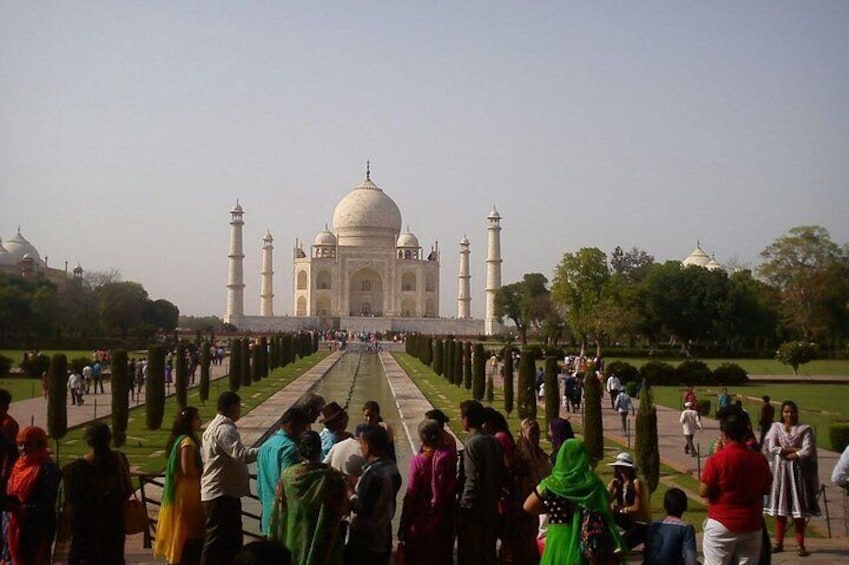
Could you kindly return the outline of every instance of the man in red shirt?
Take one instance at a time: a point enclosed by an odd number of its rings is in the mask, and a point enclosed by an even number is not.
[[[704,528],[703,551],[706,564],[716,565],[734,563],[745,564],[758,563],[762,549],[763,507],[763,495],[769,492],[772,480],[768,462],[761,453],[747,449],[744,443],[748,427],[746,415],[731,409],[720,421],[721,436],[725,443],[724,447],[707,460],[701,479],[699,494],[708,499],[708,519]]]

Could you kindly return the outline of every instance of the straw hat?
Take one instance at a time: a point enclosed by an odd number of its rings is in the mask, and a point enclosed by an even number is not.
[[[615,461],[608,464],[608,466],[617,467],[626,467],[636,469],[637,467],[634,463],[632,456],[628,452],[623,452],[618,454]]]

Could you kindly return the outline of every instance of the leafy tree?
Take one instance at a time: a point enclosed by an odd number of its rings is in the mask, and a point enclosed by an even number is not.
[[[655,491],[659,483],[660,463],[657,422],[657,415],[650,386],[644,381],[640,393],[640,402],[636,417],[636,429],[635,450],[637,463],[641,470],[645,481],[650,493]]]
[[[535,376],[535,362],[534,357],[531,351],[523,348],[519,362],[518,389],[518,398],[519,400],[518,413],[520,419],[528,418],[535,419],[537,410],[536,401]]]
[[[128,367],[128,355],[126,349],[111,350],[111,364],[112,424],[113,443],[117,448],[125,445],[129,411],[129,391],[130,383]]]
[[[603,457],[603,438],[602,401],[602,390],[600,381],[591,374],[585,377],[584,384],[584,403],[583,426],[584,442],[590,455],[591,463],[594,468]]]
[[[552,419],[559,416],[560,408],[560,396],[558,378],[558,373],[557,358],[553,356],[548,356],[545,360],[544,378],[545,404],[545,429],[549,429],[549,425]]]
[[[795,377],[799,366],[809,362],[816,358],[818,348],[817,344],[811,342],[797,341],[783,343],[776,353],[776,358],[785,365],[790,365]]]
[[[165,370],[166,348],[161,345],[153,345],[148,348],[148,374],[145,381],[146,395],[146,402],[145,407],[147,428],[153,430],[160,429],[164,417],[165,397]]]
[[[199,399],[204,406],[209,397],[210,377],[210,368],[211,360],[210,343],[205,341],[201,344],[200,367]]]
[[[610,278],[610,274],[605,253],[597,248],[582,248],[577,253],[565,253],[556,268],[551,293],[551,298],[556,307],[562,308],[573,332],[580,341],[582,355],[584,352],[588,335],[593,335],[599,354],[603,328],[600,322],[602,312],[600,306],[603,291]]]
[[[643,250],[633,246],[629,251],[625,251],[618,246],[611,252],[610,261],[613,276],[620,275],[627,281],[631,283],[639,281],[646,275],[649,268],[654,262],[654,257]]]
[[[177,326],[179,318],[179,311],[178,307],[169,301],[164,299],[157,299],[157,300],[145,302],[142,316],[144,322],[159,330],[168,331],[173,331]],[[200,331],[201,327],[196,329]]]
[[[67,359],[64,354],[57,353],[52,356],[49,369],[48,401],[47,414],[48,433],[51,438],[58,440],[64,437],[67,431]]]
[[[551,296],[547,286],[547,278],[539,273],[529,273],[524,275],[523,281],[502,286],[496,293],[495,300],[495,316],[500,319],[506,317],[513,321],[519,335],[520,342],[523,346],[527,345],[527,334],[530,329],[539,329],[552,311]]]
[[[504,398],[504,408],[508,415],[513,412],[514,404],[514,369],[512,353],[512,348],[508,346],[503,349],[502,356],[503,360],[502,367],[503,388]]]
[[[126,338],[128,334],[142,322],[142,316],[148,296],[141,284],[134,282],[111,282],[99,287],[95,290],[99,316],[105,332],[116,333]]]
[[[832,241],[827,230],[820,226],[798,226],[790,229],[787,235],[782,236],[760,253],[764,261],[759,269],[760,276],[781,291],[781,311],[784,321],[804,339],[808,340],[826,337],[847,332],[847,303],[849,299],[849,285],[846,281],[849,274],[849,260],[845,251]]]

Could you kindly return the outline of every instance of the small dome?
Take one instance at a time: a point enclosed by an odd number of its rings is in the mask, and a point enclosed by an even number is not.
[[[18,229],[16,235],[12,238],[8,240],[3,244],[6,249],[14,258],[16,263],[23,259],[25,255],[29,255],[29,257],[40,263],[41,259],[39,254],[35,247],[26,240]]]
[[[267,231],[264,237],[263,238],[263,242],[268,243],[269,243],[273,242],[273,238],[271,234],[270,235],[270,230],[267,229]]]
[[[369,176],[338,203],[333,214],[333,225],[339,237],[339,245],[370,245],[392,247],[395,243],[401,229],[402,219],[400,211],[395,202],[370,180]]]
[[[244,211],[239,202],[237,198],[235,206],[232,210],[231,208],[231,213],[243,213]]]
[[[716,258],[711,258],[709,262],[705,265],[705,268],[711,271],[717,270],[721,270],[722,268],[721,264],[718,263],[715,259]]]
[[[465,234],[460,241],[459,244],[462,246],[469,246],[470,244],[470,242],[466,236]]]
[[[331,232],[326,228],[317,234],[314,240],[314,246],[335,246],[337,242],[336,238],[332,232]]]
[[[400,235],[397,240],[397,248],[420,248],[419,242],[416,236],[409,232],[405,232]]]
[[[690,266],[706,267],[711,260],[709,256],[701,249],[700,244],[697,244],[697,246],[690,254],[687,258],[682,261],[683,266],[687,267]]]
[[[492,220],[500,220],[501,216],[498,212],[494,206],[493,208],[489,215],[487,219]]]
[[[79,263],[77,263],[73,270],[73,273],[77,274],[81,274],[83,273],[83,269]]]

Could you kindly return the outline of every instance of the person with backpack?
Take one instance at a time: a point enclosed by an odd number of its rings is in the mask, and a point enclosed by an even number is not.
[[[559,451],[553,470],[526,499],[523,506],[525,511],[531,514],[547,513],[549,522],[541,561],[541,565],[569,563],[588,563],[593,565],[620,561],[628,547],[615,526],[612,513],[608,505],[608,493],[600,479],[591,469],[589,454],[583,442],[575,438],[564,442]]]

